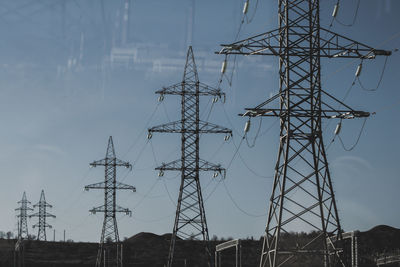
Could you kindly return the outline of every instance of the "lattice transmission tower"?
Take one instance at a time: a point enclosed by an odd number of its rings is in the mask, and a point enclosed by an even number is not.
[[[192,47],[189,45],[183,77],[183,81],[155,92],[163,99],[164,95],[177,95],[181,96],[181,120],[176,121],[153,127],[148,130],[150,137],[153,132],[168,133],[181,133],[181,158],[169,163],[164,163],[155,169],[160,171],[160,176],[165,171],[181,171],[181,182],[174,226],[170,246],[167,266],[171,267],[173,263],[176,238],[189,239],[203,239],[207,258],[210,265],[212,263],[210,250],[208,246],[209,236],[202,194],[199,177],[200,171],[214,171],[214,175],[219,174],[225,177],[225,169],[218,165],[206,161],[199,158],[199,142],[201,134],[214,133],[221,133],[232,135],[232,130],[208,122],[200,120],[200,96],[214,96],[213,101],[225,96],[219,88],[213,88],[198,81],[199,80]]]
[[[26,194],[24,191],[22,198],[18,203],[20,207],[14,210],[19,211],[19,214],[17,215],[18,221],[18,240],[25,239],[29,238],[28,237],[28,226],[27,222],[28,216],[28,211],[32,211],[33,209],[28,206],[32,203],[31,202],[27,200]]]
[[[94,162],[90,163],[90,167],[105,166],[105,177],[104,182],[97,183],[85,186],[85,190],[94,189],[104,189],[104,205],[91,209],[90,212],[94,214],[98,212],[104,213],[104,220],[103,225],[96,262],[96,267],[104,266],[111,267],[118,267],[122,266],[122,255],[116,217],[116,213],[122,212],[128,215],[131,215],[131,211],[127,208],[123,208],[117,205],[116,194],[117,190],[131,190],[136,193],[136,188],[116,181],[116,167],[122,166],[131,169],[132,167],[130,163],[116,158],[112,136],[109,136],[108,145],[105,158]]]
[[[369,117],[369,113],[352,109],[321,88],[321,58],[347,58],[372,59],[380,55],[389,56],[391,52],[372,48],[326,29],[320,26],[320,11],[319,0],[279,0],[278,7],[279,28],[247,39],[223,46],[220,54],[259,55],[270,55],[279,57],[279,93],[254,108],[247,108],[244,115],[251,117],[263,116],[280,118],[280,142],[278,155],[263,244],[260,266],[289,266],[301,257],[312,257],[320,262],[320,266],[343,266],[340,244],[342,230],[340,224],[322,133],[322,119],[337,118],[341,120],[364,117]],[[299,230],[307,231],[314,230],[314,236],[308,240],[299,238],[293,241],[285,239],[287,232]]]
[[[46,228],[52,228],[52,226],[46,222],[46,218],[48,217],[52,218],[56,218],[56,216],[47,212],[47,208],[53,208],[51,207],[53,206],[46,202],[44,190],[42,190],[39,202],[32,207],[36,208],[36,206],[39,210],[38,212],[33,214],[29,215],[29,218],[34,217],[38,217],[39,222],[32,226],[34,227],[32,228],[38,227],[38,231],[37,240],[45,241],[47,240],[46,233]]]

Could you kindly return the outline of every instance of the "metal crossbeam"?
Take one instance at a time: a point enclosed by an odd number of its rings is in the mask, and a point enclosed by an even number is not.
[[[169,163],[164,163],[163,162],[161,166],[155,168],[156,170],[165,171],[165,170],[172,171],[183,171],[184,169],[189,170],[196,171],[197,169],[200,171],[212,171],[216,172],[220,174],[224,177],[226,176],[226,169],[222,168],[220,164],[214,164],[209,162],[202,159],[199,159],[199,165],[189,165],[183,166],[181,159],[179,159]]]
[[[206,133],[223,133],[230,134],[231,130],[208,122],[200,121],[185,121],[185,123],[190,127],[186,128],[182,127],[183,122],[182,120],[180,121],[176,121],[165,124],[158,126],[153,127],[148,130],[151,133],[155,132],[168,133],[190,133],[194,134],[197,132],[201,134]]]

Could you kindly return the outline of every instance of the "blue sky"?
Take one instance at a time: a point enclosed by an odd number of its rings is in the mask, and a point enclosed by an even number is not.
[[[122,30],[115,25],[122,1],[105,1],[105,14],[103,19],[99,0],[67,1],[64,23],[61,2],[10,0],[0,4],[2,42],[0,46],[0,119],[3,129],[0,133],[0,164],[2,185],[0,189],[1,230],[16,230],[15,209],[25,190],[29,200],[35,203],[39,200],[41,189],[45,190],[47,201],[55,207],[50,211],[58,217],[50,222],[56,230],[56,239],[61,239],[63,230],[67,230],[67,237],[75,240],[98,241],[101,232],[102,214],[90,215],[88,210],[103,203],[102,191],[83,192],[84,185],[104,180],[102,168],[89,169],[89,163],[105,156],[108,135],[113,135],[117,156],[134,164],[133,172],[118,169],[118,178],[137,187],[137,193],[119,192],[119,205],[132,209],[133,217],[121,215],[118,223],[121,238],[145,231],[160,234],[172,231],[179,181],[177,173],[167,173],[161,180],[153,169],[158,164],[179,158],[180,137],[172,134],[154,134],[151,142],[147,142],[145,128],[180,118],[179,99],[170,95],[160,105],[154,92],[162,87],[181,81],[187,44],[189,13],[191,1],[175,0],[132,1],[127,45],[123,46],[118,41]],[[400,220],[395,203],[399,202],[399,167],[397,153],[400,147],[397,137],[399,131],[400,95],[398,88],[400,54],[394,53],[388,60],[382,83],[377,92],[364,92],[357,82],[345,102],[355,108],[377,112],[367,122],[359,143],[351,152],[344,151],[337,139],[330,148],[328,154],[342,225],[345,230],[366,230],[378,224],[400,227]],[[278,125],[275,119],[264,118],[261,125],[261,133],[254,148],[242,144],[239,156],[232,161],[224,182],[236,204],[248,214],[243,213],[233,203],[220,179],[212,179],[212,173],[204,173],[201,178],[210,235],[238,237],[262,236],[265,225],[273,172],[278,146]],[[228,166],[239,141],[238,132],[242,135],[245,119],[235,116],[245,108],[256,105],[278,90],[277,59],[272,57],[239,57],[230,87],[225,78],[222,85],[227,95],[227,102],[214,105],[209,121],[234,129],[234,139],[225,143],[220,135],[202,136],[200,153],[202,158]],[[219,44],[232,42],[240,24],[243,1],[235,0],[208,1],[195,1],[193,36],[193,45],[201,81],[212,86],[217,84],[222,57],[213,53],[219,49]],[[355,25],[346,28],[334,21],[332,30],[374,47],[391,50],[400,47],[399,18],[400,2],[392,0],[362,0]],[[322,64],[323,88],[339,98],[343,97],[352,80],[359,61],[323,59]],[[277,1],[260,0],[252,23],[245,23],[240,34],[242,38],[277,28]],[[365,63],[361,78],[364,85],[373,88],[378,81],[384,62],[384,57]],[[344,121],[341,137],[347,146],[355,143],[363,121]],[[111,47],[116,54],[119,48],[128,48],[136,57],[136,63],[127,68],[117,60],[111,61]],[[357,1],[343,1],[338,17],[345,23],[351,22]],[[328,27],[335,1],[325,0],[321,2],[321,19],[323,27]],[[336,122],[331,122],[324,134],[326,144],[332,139]],[[202,98],[202,116],[206,117],[210,108],[210,99]],[[250,142],[255,135],[259,121],[253,119]],[[253,14],[256,0],[250,0],[249,16]]]

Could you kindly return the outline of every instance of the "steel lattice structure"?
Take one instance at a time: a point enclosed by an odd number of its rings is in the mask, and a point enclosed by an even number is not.
[[[189,45],[186,61],[183,78],[182,82],[162,89],[156,92],[162,98],[166,95],[181,95],[181,120],[153,127],[148,130],[150,135],[154,132],[167,133],[181,133],[181,159],[169,163],[163,164],[155,169],[162,173],[166,170],[181,171],[181,182],[175,220],[168,258],[168,267],[172,267],[176,238],[179,237],[185,239],[191,238],[198,239],[200,236],[205,243],[206,254],[210,264],[212,264],[210,250],[207,243],[209,236],[202,194],[199,178],[200,171],[213,171],[225,177],[225,169],[218,165],[200,159],[199,154],[199,140],[201,134],[212,133],[222,133],[232,135],[232,130],[200,120],[199,114],[200,104],[200,96],[213,96],[218,98],[225,97],[219,88],[213,88],[198,81],[199,80],[192,47]]]
[[[227,45],[222,45],[221,54],[259,55],[273,55],[279,57],[280,88],[278,94],[254,108],[248,108],[244,115],[252,117],[259,116],[279,117],[280,121],[280,142],[268,215],[261,257],[260,266],[289,266],[299,257],[313,256],[319,259],[321,265],[330,266],[345,265],[340,255],[341,228],[323,140],[321,123],[323,118],[335,118],[346,119],[370,116],[368,112],[354,110],[323,90],[321,86],[321,58],[349,58],[372,59],[379,55],[389,56],[392,52],[375,49],[320,27],[319,12],[320,14],[319,0],[279,0],[279,28],[275,30]],[[292,243],[284,242],[285,234],[298,228],[316,231],[314,238],[306,241],[299,239]]]
[[[94,214],[98,212],[104,213],[104,219],[102,231],[96,262],[97,267],[103,266],[112,267],[117,267],[122,266],[121,253],[119,246],[119,237],[116,217],[116,213],[122,212],[131,215],[131,211],[129,209],[120,207],[116,203],[116,194],[117,190],[131,190],[136,193],[135,187],[121,183],[116,181],[116,167],[120,166],[132,169],[130,162],[125,162],[116,158],[112,136],[109,136],[108,145],[106,155],[104,159],[90,163],[90,167],[105,166],[105,178],[104,182],[97,183],[85,186],[85,190],[94,189],[104,189],[104,205],[91,209],[90,212]]]
[[[34,208],[38,207],[39,211],[38,212],[28,216],[30,217],[28,218],[34,217],[38,217],[39,219],[38,223],[32,226],[34,227],[32,228],[38,227],[38,231],[37,240],[45,241],[47,240],[46,233],[46,228],[52,228],[52,226],[46,222],[46,218],[48,217],[55,218],[56,216],[47,212],[47,208],[53,208],[51,207],[53,206],[46,202],[45,197],[44,190],[42,190],[39,202],[37,204],[33,205]]]
[[[27,239],[28,237],[28,227],[27,223],[28,215],[28,211],[32,211],[33,209],[28,205],[32,203],[31,202],[27,200],[26,194],[24,191],[21,201],[18,202],[19,205],[20,203],[20,207],[14,210],[19,211],[19,213],[17,216],[19,220],[18,221],[18,239]]]

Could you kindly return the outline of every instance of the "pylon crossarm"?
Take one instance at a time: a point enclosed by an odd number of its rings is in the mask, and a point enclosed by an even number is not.
[[[133,186],[125,184],[120,182],[116,182],[115,190],[116,189],[129,190],[133,190],[131,191],[136,192],[136,188]]]
[[[321,90],[322,95],[326,96],[326,101],[321,101],[321,110],[310,110],[308,105],[306,109],[302,107],[304,103],[308,104],[310,100],[310,97],[302,97],[296,104],[292,105],[290,109],[280,108],[267,108],[268,105],[273,105],[275,100],[278,102],[280,98],[285,96],[287,89],[282,92],[277,94],[266,101],[258,105],[254,108],[246,108],[246,113],[237,115],[241,116],[256,117],[260,116],[271,117],[283,117],[288,116],[289,112],[291,116],[298,117],[311,117],[311,116],[324,118],[331,119],[331,118],[348,119],[368,117],[370,116],[370,112],[355,110],[336,98],[325,91]],[[341,106],[342,109],[335,108],[336,105]],[[276,102],[275,105],[279,105]]]
[[[179,159],[174,161],[173,161],[169,163],[162,163],[162,165],[158,167],[155,168],[155,170],[166,171],[164,170],[179,171],[182,169],[181,159]]]
[[[232,130],[229,129],[212,123],[201,121],[199,121],[199,133],[223,133],[232,135]]]
[[[226,169],[222,168],[220,164],[214,164],[202,159],[199,159],[199,166],[198,170],[203,171],[212,171],[217,172],[223,176],[224,178],[226,174]],[[183,170],[182,166],[182,162],[181,159],[179,159],[168,163],[164,163],[163,162],[161,166],[155,168],[155,170],[166,171],[179,171]],[[185,166],[184,170],[195,170],[198,168],[195,166]]]
[[[265,55],[282,56],[286,54],[288,56],[295,56],[308,55],[310,52],[310,46],[298,46],[304,42],[298,42],[298,44],[291,44],[294,46],[289,50],[280,49],[279,40],[279,33],[286,30],[286,26],[281,28],[248,38],[231,44],[222,44],[222,50],[217,54],[229,54],[252,55]],[[343,58],[353,58],[372,59],[378,56],[391,56],[391,51],[376,49],[326,29],[320,28],[320,57],[334,58],[338,57]],[[302,36],[296,33],[291,33],[293,36],[298,35],[300,39],[305,40],[308,36]]]
[[[132,168],[131,164],[128,162],[126,162],[116,158],[111,158],[113,159],[108,158],[110,159],[103,159],[90,163],[90,166],[93,167],[109,165],[118,166],[122,166],[128,168]]]
[[[203,83],[194,81],[186,81],[172,85],[168,87],[163,87],[162,89],[155,92],[156,94],[165,95],[191,95],[208,96],[208,95],[221,97],[226,95],[218,88],[215,88],[207,85]],[[199,91],[193,90],[185,90],[186,87],[190,89],[195,88],[196,88],[197,85],[199,87]]]
[[[221,92],[221,89],[219,88],[215,88],[201,82],[199,82],[199,89],[200,95],[206,95],[217,96],[220,98],[225,98],[225,93]]]
[[[41,202],[34,204],[33,207],[35,208],[36,207],[40,207],[42,205],[46,207],[52,208],[53,206],[47,203],[48,202],[40,203]]]
[[[287,117],[290,111],[291,116],[296,117],[319,117],[329,119],[335,118],[344,119],[351,119],[356,118],[369,117],[370,113],[368,112],[352,110],[322,110],[318,111],[314,110],[314,111],[309,110],[297,109],[289,109],[291,110],[283,109],[257,109],[245,108],[246,112],[243,114],[237,114],[240,116],[257,117],[261,116],[268,117]]]
[[[107,212],[107,211],[104,205],[101,206],[92,208],[92,209],[88,211],[93,214],[94,214],[102,212]],[[129,209],[120,207],[121,206],[116,205],[115,210],[115,212],[121,213],[125,213],[130,216],[131,212]]]
[[[39,212],[29,215],[29,218],[36,217],[38,217],[39,216]]]
[[[271,31],[267,32],[242,40],[229,44],[221,44],[222,48],[219,52],[215,53],[222,54],[230,54],[251,55],[255,54],[262,55],[273,55],[278,56],[280,48],[279,45],[279,28]]]
[[[190,129],[182,129],[182,121],[175,121],[173,122],[172,122],[153,127],[149,129],[148,130],[149,133],[155,132],[159,132],[161,133],[165,132],[172,133],[196,133],[197,129],[196,128]],[[232,134],[232,131],[230,129],[216,125],[217,124],[208,123],[210,122],[199,121],[199,128],[198,133],[225,133]],[[193,124],[196,124],[196,121],[193,121]]]
[[[105,212],[106,210],[104,205],[101,206],[92,208],[93,209],[89,210],[90,213],[95,214],[98,212]]]
[[[49,217],[56,218],[56,216],[52,214],[46,212],[44,216]]]
[[[23,203],[30,204],[31,204],[31,202],[26,200],[22,200],[17,202],[19,204]]]
[[[84,189],[87,191],[89,191],[89,189],[105,189],[106,186],[104,182],[101,182],[97,183],[85,186]]]
[[[19,208],[14,209],[17,211],[21,210],[25,210],[29,211],[30,210],[34,210],[32,208],[28,207],[24,208],[26,207],[22,208],[21,207]],[[18,214],[18,216],[19,216],[19,215]]]
[[[171,122],[153,127],[149,129],[148,130],[149,133],[155,132],[159,132],[164,133],[162,132],[177,133],[181,133],[182,131],[181,126],[182,128],[182,122],[180,121],[173,121],[175,122]]]
[[[369,46],[356,41],[331,31],[320,27],[320,47],[321,57],[325,57],[334,58],[338,57],[343,58],[352,58],[373,59],[377,56],[391,56],[391,51],[382,50],[373,48]]]
[[[129,208],[124,208],[120,206],[116,205],[116,209],[115,212],[121,213],[125,213],[127,215],[131,216],[132,213],[131,210],[127,209]]]

